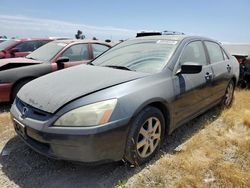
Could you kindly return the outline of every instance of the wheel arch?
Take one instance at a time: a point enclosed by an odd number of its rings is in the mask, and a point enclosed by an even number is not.
[[[154,107],[158,109],[162,112],[165,122],[165,134],[169,134],[170,130],[171,121],[171,117],[170,106],[168,102],[161,98],[155,98],[157,99],[152,99],[146,102],[139,106],[133,115],[133,119],[144,109],[149,106]]]
[[[234,86],[235,88],[237,84],[237,80],[235,76],[233,76],[231,80],[234,82]]]
[[[12,86],[10,94],[10,99],[13,100],[12,98],[13,92],[16,86],[22,82],[29,81],[36,79],[36,77],[34,76],[29,76],[21,78],[17,80],[16,80]]]

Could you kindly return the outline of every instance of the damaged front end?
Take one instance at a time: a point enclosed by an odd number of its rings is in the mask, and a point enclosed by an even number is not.
[[[16,68],[27,66],[34,65],[37,63],[9,63],[7,64],[6,64],[0,67],[0,71],[3,71]]]

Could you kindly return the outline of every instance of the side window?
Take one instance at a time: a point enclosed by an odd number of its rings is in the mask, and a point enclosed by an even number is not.
[[[180,65],[181,65],[186,62],[189,62],[198,63],[202,65],[206,65],[207,63],[206,57],[203,45],[201,41],[196,41],[188,44],[185,48],[180,59]]]
[[[228,60],[229,58],[225,51],[222,49],[224,60]]]
[[[95,58],[101,54],[109,49],[109,47],[104,45],[98,44],[92,44],[93,54],[94,58]]]
[[[88,44],[77,44],[75,45],[74,45],[65,50],[61,55],[61,57],[64,56],[64,57],[68,57],[69,59],[69,61],[76,61],[89,60]]]
[[[19,50],[19,52],[31,52],[37,49],[38,47],[39,49],[39,41],[25,41],[27,42],[23,42],[17,45],[15,48]]]
[[[223,54],[220,46],[217,44],[213,42],[210,42],[206,41],[205,44],[207,48],[211,63],[214,63],[219,62],[224,60]]]

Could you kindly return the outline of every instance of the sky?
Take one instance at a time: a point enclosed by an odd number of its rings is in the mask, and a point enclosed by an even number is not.
[[[24,0],[1,0],[0,5],[0,35],[5,35],[9,37],[45,37],[49,36],[60,37],[74,37],[77,30],[81,30],[87,38],[97,37],[99,39],[110,39],[114,40],[125,39],[133,37],[140,31],[162,31],[167,30],[183,32],[189,35],[197,35],[209,37],[224,42],[229,42],[250,43],[250,0],[181,0],[177,1],[169,0],[89,0]]]

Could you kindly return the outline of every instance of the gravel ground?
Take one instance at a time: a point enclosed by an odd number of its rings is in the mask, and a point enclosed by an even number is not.
[[[117,185],[123,185],[122,181],[126,181],[135,174],[146,168],[148,164],[142,167],[133,168],[128,165],[121,162],[112,163],[100,165],[89,165],[79,164],[63,161],[59,161],[47,158],[38,154],[25,145],[16,135],[12,127],[10,122],[1,123],[1,118],[0,121],[0,150],[1,154],[0,159],[0,188],[11,187],[62,187],[114,187]],[[219,112],[218,109],[212,109],[205,114],[199,117],[187,124],[179,128],[166,140],[161,153],[149,164],[153,164],[161,157],[159,156],[165,153],[170,153],[174,154],[178,149],[178,146],[184,144],[191,136],[204,127],[207,121],[216,121]],[[0,115],[3,114],[9,115],[5,112],[11,107],[7,104],[0,104]]]

